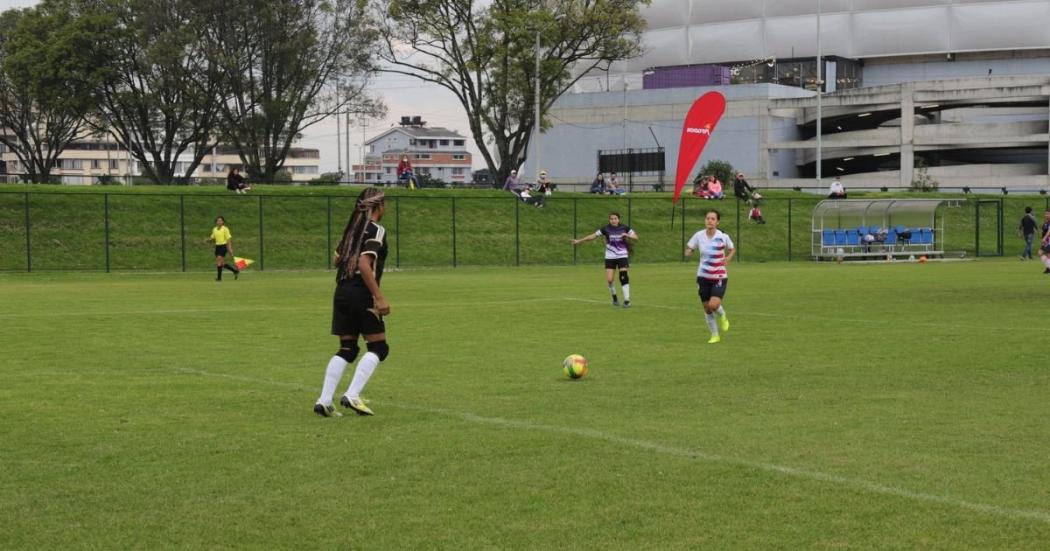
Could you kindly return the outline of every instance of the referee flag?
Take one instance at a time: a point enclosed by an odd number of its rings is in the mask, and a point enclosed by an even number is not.
[[[239,270],[242,270],[248,267],[254,263],[254,260],[246,258],[238,257],[235,256],[234,259],[236,268]]]

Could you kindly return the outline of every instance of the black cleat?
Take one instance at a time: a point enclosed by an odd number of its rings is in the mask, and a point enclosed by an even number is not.
[[[313,411],[318,415],[323,417],[327,417],[340,416],[339,412],[336,412],[334,406],[330,405],[327,406],[319,402],[314,405]]]
[[[1046,274],[1050,274],[1050,267],[1049,267],[1045,269],[1043,273]]]
[[[619,302],[617,297],[613,296],[615,297],[612,297],[612,306],[617,307],[619,306]]]
[[[625,300],[623,304],[623,308],[629,308],[631,303],[630,302],[629,300]]]

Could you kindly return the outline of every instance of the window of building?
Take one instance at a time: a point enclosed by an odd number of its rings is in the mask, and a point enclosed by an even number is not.
[[[392,172],[392,168],[390,167],[385,167],[385,173],[387,174],[391,174]]]
[[[448,146],[449,144],[449,140],[445,139],[441,140],[440,141],[440,145],[443,146]]]
[[[408,143],[410,144],[408,145],[415,145],[417,144],[417,140],[415,139],[409,139]]]
[[[119,160],[115,159],[110,159],[109,162],[109,166],[110,170],[119,170]]]
[[[464,146],[465,144],[465,140],[461,139],[456,139],[458,140],[454,140],[453,142],[455,146]]]
[[[91,163],[91,168],[96,170],[101,168],[101,161],[99,160],[92,160]]]
[[[459,176],[464,174],[464,168],[459,167],[456,167],[452,168],[452,174],[455,175]]]
[[[426,153],[421,153],[423,154],[416,154],[414,155],[415,159],[420,160],[429,160],[431,159],[431,155]]]
[[[60,162],[60,168],[64,170],[82,170],[82,160],[78,159],[61,159]]]
[[[453,154],[452,156],[453,160],[465,160],[465,155],[463,154]]]
[[[294,174],[315,174],[319,171],[317,166],[295,166],[291,167]]]

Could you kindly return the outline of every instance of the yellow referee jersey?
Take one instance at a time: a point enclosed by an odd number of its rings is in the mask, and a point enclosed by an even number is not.
[[[211,239],[215,241],[215,245],[225,245],[232,237],[228,227],[224,225],[221,227],[215,226],[211,233]]]

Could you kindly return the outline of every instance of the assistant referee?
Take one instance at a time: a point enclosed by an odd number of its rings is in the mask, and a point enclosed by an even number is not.
[[[217,273],[216,281],[222,281],[222,273],[224,268],[234,273],[235,279],[239,277],[239,270],[225,261],[227,253],[233,255],[232,240],[232,236],[228,226],[225,225],[224,217],[220,216],[215,219],[215,224],[207,240],[214,242],[215,246],[214,250]]]

